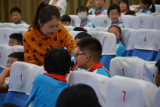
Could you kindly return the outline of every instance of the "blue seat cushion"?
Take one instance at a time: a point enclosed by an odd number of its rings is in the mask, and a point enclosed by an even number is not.
[[[103,55],[102,57],[101,55],[101,60],[100,61],[103,66],[109,70],[110,64],[111,59],[115,57],[114,55]]]
[[[133,50],[127,50],[125,56],[131,56],[133,52]]]

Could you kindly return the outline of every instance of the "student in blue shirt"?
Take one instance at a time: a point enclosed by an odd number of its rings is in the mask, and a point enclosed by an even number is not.
[[[69,85],[67,82],[65,77],[67,73],[71,72],[70,71],[71,60],[69,52],[67,50],[60,48],[53,48],[47,52],[44,57],[44,70],[48,72],[47,73],[41,74],[37,76],[36,76],[35,80],[33,84],[33,87],[27,102],[26,105],[28,107],[29,104],[32,103],[32,107],[55,107],[56,105],[57,100],[60,94],[63,90],[69,86]]]
[[[84,38],[82,39],[77,43],[78,49],[77,53],[75,55],[77,62],[77,67],[83,69],[88,70],[86,71],[91,72],[103,75],[109,77],[110,77],[109,71],[104,67],[100,64],[100,60],[102,52],[102,47],[100,43],[97,39],[93,38]]]
[[[135,8],[134,11],[137,12],[148,14],[154,13],[156,9],[154,4],[152,0],[140,0],[140,2],[139,7]],[[150,9],[151,4],[152,6]]]
[[[116,58],[117,57],[125,56],[125,48],[123,44],[122,43],[121,30],[121,28],[117,25],[113,25],[109,27],[108,32],[113,33],[115,34],[117,43]]]
[[[108,13],[107,13],[109,17],[111,20],[111,25],[114,24],[118,25],[122,28],[125,28],[124,24],[121,22],[120,22],[119,18],[121,15],[121,11],[119,5],[115,4],[114,4],[110,6],[108,10]]]
[[[12,8],[10,12],[12,20],[14,24],[28,24],[20,19],[22,19],[21,10],[19,8],[15,7],[13,8]]]
[[[76,11],[76,12],[78,16],[81,20],[80,25],[80,27],[88,27],[95,28],[95,26],[88,18],[88,13],[89,15],[88,10],[89,9],[85,6],[82,5],[78,7]]]

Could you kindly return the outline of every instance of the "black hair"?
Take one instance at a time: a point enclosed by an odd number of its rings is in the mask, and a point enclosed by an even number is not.
[[[151,11],[154,12],[155,12],[156,8],[152,0],[141,0],[143,4],[147,4],[148,5],[148,9],[152,4]]]
[[[123,2],[127,4],[127,9],[129,9],[129,0],[120,0],[119,3],[119,5],[122,1]]]
[[[14,33],[10,35],[10,39],[15,39],[19,42],[17,43],[23,43],[22,38],[23,40],[23,38],[22,34],[18,33]]]
[[[50,5],[49,6],[47,2],[43,2],[39,4],[37,8],[36,13],[34,17],[34,19],[32,23],[33,27],[39,30],[40,28],[38,21],[39,19],[40,21],[42,24],[42,25],[53,19],[54,17],[58,19],[60,19],[60,13],[57,7]]]
[[[76,84],[78,85],[73,85],[63,90],[60,95],[57,101],[56,107],[101,107],[100,103],[99,102],[96,94],[92,87],[89,86],[84,84]]]
[[[131,10],[127,12],[126,11],[125,15],[133,15],[137,14],[133,11]]]
[[[2,107],[21,107],[14,104],[10,103],[4,103],[3,102]]]
[[[44,66],[46,70],[48,73],[52,73],[62,75],[66,75],[67,71],[70,69],[71,63],[71,58],[69,52],[67,50],[60,48],[53,48],[47,52],[44,57]]]
[[[60,20],[62,22],[71,22],[71,17],[68,15],[63,15]]]
[[[75,38],[76,39],[80,39],[88,37],[93,37],[91,35],[85,32],[81,32],[77,34]]]
[[[108,17],[110,12],[110,11],[116,9],[117,9],[118,12],[121,17],[121,11],[119,5],[115,4],[113,4],[109,6],[107,14],[108,14]]]
[[[8,57],[12,57],[17,58],[18,61],[24,61],[24,53],[22,52],[13,52],[15,53],[11,53]]]
[[[80,48],[81,51],[85,51],[89,52],[90,55],[93,60],[93,61],[97,62],[100,61],[101,56],[102,52],[102,48],[101,44],[97,39],[93,38],[84,38],[80,40],[77,44]]]
[[[14,12],[19,12],[17,13],[21,14],[21,12],[20,8],[16,7],[15,7],[11,9],[10,14],[12,14]]]
[[[86,5],[82,5],[78,7],[76,11],[76,13],[77,15],[79,11],[87,11],[87,14],[89,10],[88,7],[84,6]]]
[[[80,31],[87,32],[87,30],[81,27],[76,27],[72,30],[75,31]]]
[[[157,67],[160,74],[160,60],[156,62],[158,63],[155,64],[155,67]]]

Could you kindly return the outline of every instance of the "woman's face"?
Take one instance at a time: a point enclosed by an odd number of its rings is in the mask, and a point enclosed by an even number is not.
[[[114,34],[115,34],[116,38],[116,40],[117,42],[120,38],[121,40],[121,35],[118,28],[114,27],[112,27],[107,31]]]
[[[41,24],[39,20],[40,26],[40,31],[45,35],[49,37],[53,36],[54,33],[61,29],[59,23],[60,20],[56,18],[51,19],[53,20],[46,22],[48,23],[42,24]]]
[[[119,5],[122,13],[124,11],[127,9],[127,4],[122,1],[121,1]]]
[[[117,9],[114,9],[109,12],[109,16],[113,24],[115,24],[117,21],[120,15]]]

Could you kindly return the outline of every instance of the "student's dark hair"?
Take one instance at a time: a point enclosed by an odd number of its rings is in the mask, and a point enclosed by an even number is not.
[[[80,31],[87,32],[87,30],[81,27],[76,27],[72,30],[75,31]]]
[[[147,4],[148,5],[148,9],[152,4],[151,11],[154,12],[155,12],[156,8],[153,2],[153,0],[141,0],[143,4]]]
[[[79,39],[93,37],[91,35],[85,32],[81,32],[77,34],[75,38],[75,39]]]
[[[40,27],[39,23],[38,22],[39,19],[40,21],[42,24],[42,25],[53,19],[54,17],[58,19],[60,19],[60,13],[57,7],[50,5],[46,2],[43,2],[39,4],[37,8],[36,13],[33,20],[32,24],[34,28],[39,29]]]
[[[13,52],[15,53],[11,53],[8,57],[12,57],[17,58],[18,61],[24,61],[24,53],[22,52]]]
[[[60,20],[62,22],[71,22],[71,17],[68,15],[63,15]]]
[[[122,1],[123,2],[127,4],[127,9],[129,9],[129,0],[120,0],[119,3],[119,5]]]
[[[156,0],[155,3],[156,4],[160,4],[160,0]]]
[[[56,107],[101,107],[100,103],[99,102],[96,94],[92,87],[89,86],[84,84],[79,84],[77,85],[73,85],[63,90],[60,95],[57,101]]]
[[[3,102],[2,107],[21,107],[14,104],[10,103],[4,103]]]
[[[22,34],[18,33],[14,33],[10,35],[10,39],[15,39],[19,42],[17,43],[23,43],[22,38],[23,40],[23,38]]]
[[[102,48],[101,44],[97,39],[93,38],[84,38],[80,40],[77,44],[80,48],[81,51],[85,51],[89,52],[88,55],[89,53],[93,61],[97,61],[96,62],[100,60],[102,52]]]
[[[110,11],[116,9],[117,9],[118,12],[121,17],[121,11],[119,5],[115,4],[113,4],[109,6],[107,14],[109,15]]]
[[[88,7],[84,6],[86,5],[82,5],[78,7],[76,11],[76,13],[77,15],[79,11],[87,11],[88,12],[89,11]]]
[[[155,64],[155,67],[157,67],[160,74],[160,60],[156,62],[158,63]]]
[[[131,10],[127,12],[126,11],[125,15],[133,15],[137,14],[133,11]]]
[[[19,12],[17,13],[21,14],[21,12],[20,8],[16,7],[15,7],[11,9],[10,14],[12,14],[14,12]]]
[[[66,75],[67,71],[70,69],[71,63],[71,57],[68,51],[64,49],[60,48],[53,48],[47,52],[44,57],[44,66],[46,70],[48,73],[52,73],[62,75]]]

